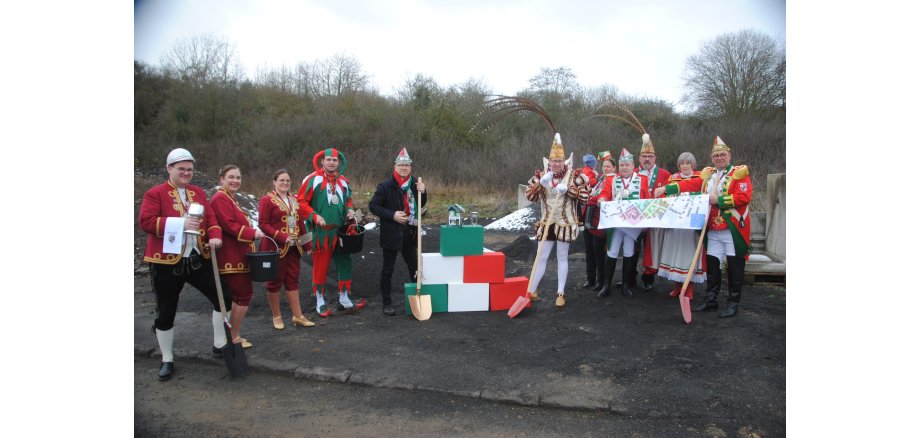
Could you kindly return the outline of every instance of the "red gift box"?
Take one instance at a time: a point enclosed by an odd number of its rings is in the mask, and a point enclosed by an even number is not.
[[[521,276],[519,277],[505,278],[502,283],[494,283],[490,284],[489,299],[490,303],[489,307],[491,311],[509,310],[518,297],[527,297],[527,289],[529,278]],[[532,303],[528,301],[526,307],[531,307]]]
[[[505,281],[505,255],[500,252],[490,252],[479,255],[464,256],[463,267],[463,283],[501,283]]]

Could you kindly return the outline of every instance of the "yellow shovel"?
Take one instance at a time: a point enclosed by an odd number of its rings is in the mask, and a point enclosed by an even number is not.
[[[408,297],[411,310],[413,315],[416,319],[421,321],[428,320],[432,314],[431,295],[421,295],[422,281],[422,238],[421,215],[421,203],[417,202],[416,206],[417,214],[418,253],[417,260],[418,268],[416,278],[416,295]]]

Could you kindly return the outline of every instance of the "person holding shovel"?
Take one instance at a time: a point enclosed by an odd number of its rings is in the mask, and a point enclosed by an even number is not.
[[[273,174],[273,189],[260,199],[258,209],[259,227],[261,231],[272,238],[280,246],[279,279],[267,282],[268,300],[274,328],[280,330],[285,329],[280,309],[280,291],[283,286],[292,314],[292,322],[293,326],[311,327],[316,325],[303,315],[299,300],[299,287],[300,261],[304,250],[297,242],[303,231],[302,221],[298,215],[299,206],[297,199],[290,193],[291,181],[290,171],[281,168]],[[275,243],[267,239],[262,239],[259,251],[276,251]]]
[[[333,261],[338,276],[339,308],[347,313],[353,313],[366,305],[365,299],[353,303],[348,295],[352,290],[352,255],[342,251],[337,245],[338,241],[337,234],[338,227],[345,224],[346,220],[354,220],[354,211],[351,188],[346,178],[342,175],[347,165],[347,159],[344,153],[334,148],[328,148],[318,152],[313,158],[314,171],[305,177],[297,195],[300,217],[310,221],[315,225],[313,233],[313,285],[312,290],[316,298],[316,310],[320,317],[327,317],[331,315],[331,309],[325,304],[324,291],[329,264]]]
[[[570,243],[576,239],[579,229],[576,211],[578,201],[587,201],[590,189],[587,177],[582,173],[572,168],[572,155],[566,161],[560,134],[556,132],[549,156],[549,160],[544,159],[545,166],[543,172],[537,170],[529,182],[525,195],[532,202],[541,202],[541,218],[536,224],[535,235],[541,240],[539,249],[540,257],[535,262],[535,272],[528,292],[532,301],[539,301],[537,289],[545,271],[550,253],[554,245],[556,246],[558,284],[555,305],[562,308],[565,304],[564,294],[568,271],[568,252]]]
[[[608,178],[597,202],[642,199],[651,198],[646,177],[635,172],[635,165],[633,157],[626,148],[622,148],[618,161],[619,174],[612,178]],[[605,261],[605,273],[612,277],[616,264],[616,260],[620,253],[620,247],[622,246],[623,263],[622,294],[631,298],[633,294],[630,288],[629,276],[635,275],[638,259],[635,242],[644,229],[637,228],[620,227],[607,231],[607,257]],[[609,289],[599,291],[598,297],[606,296],[610,293]]]
[[[230,325],[234,343],[240,343],[243,348],[249,348],[253,345],[240,335],[242,322],[253,296],[253,284],[246,255],[255,250],[254,240],[265,236],[260,229],[252,226],[248,215],[237,202],[235,195],[241,186],[242,179],[239,166],[229,164],[220,169],[219,174],[220,187],[212,196],[210,202],[220,227],[225,245],[217,252],[218,268],[223,288],[231,291],[233,303],[230,312]]]
[[[697,311],[706,311],[717,310],[722,277],[720,264],[722,257],[726,257],[729,286],[729,291],[726,308],[718,317],[732,317],[737,313],[740,302],[744,278],[745,263],[750,254],[750,227],[748,206],[753,193],[753,189],[747,165],[731,165],[731,149],[716,135],[712,148],[711,157],[714,167],[706,167],[700,173],[700,178],[685,180],[656,189],[656,194],[663,193],[671,195],[683,192],[704,192],[709,194],[711,208],[705,244],[706,249],[707,283],[705,302],[692,310]]]
[[[412,176],[412,161],[404,146],[395,159],[393,175],[378,185],[369,205],[370,211],[381,219],[380,245],[383,250],[383,263],[380,279],[380,290],[384,314],[388,316],[395,315],[391,297],[392,279],[397,254],[401,252],[408,269],[410,279],[415,280],[418,267],[417,252],[417,213],[427,202],[427,194],[422,179]]]
[[[699,231],[690,229],[666,228],[663,234],[663,240],[659,265],[658,275],[674,282],[674,287],[668,296],[675,297],[679,295],[693,260],[699,236]],[[700,178],[700,171],[695,170],[696,162],[694,155],[689,152],[683,152],[678,158],[677,162],[679,171],[669,177],[668,184],[681,182],[681,181]],[[691,301],[694,296],[694,290],[693,283],[701,283],[706,281],[705,262],[693,267],[693,274],[686,290],[685,296]],[[683,196],[699,193],[683,192],[677,195],[670,196]]]
[[[221,234],[213,209],[208,205],[205,191],[199,187],[191,184],[194,173],[195,159],[187,149],[177,148],[169,153],[166,160],[167,181],[148,190],[142,200],[138,222],[139,226],[148,236],[143,260],[149,264],[152,285],[156,301],[155,332],[162,357],[158,378],[162,381],[170,379],[174,371],[173,343],[174,339],[174,323],[180,293],[187,282],[200,291],[212,304],[213,345],[212,356],[221,357],[221,348],[227,344],[211,263],[210,244],[220,247],[222,243]],[[230,296],[225,290],[224,295],[226,301],[230,301]]]

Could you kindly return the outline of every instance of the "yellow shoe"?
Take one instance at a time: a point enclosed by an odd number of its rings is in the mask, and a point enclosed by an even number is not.
[[[555,300],[555,305],[558,307],[563,307],[565,304],[565,300],[563,296],[564,295],[557,295],[556,302]]]
[[[297,316],[293,316],[292,319],[292,323],[294,326],[311,327],[315,326],[316,324],[304,317],[303,316],[298,318]]]
[[[232,343],[240,343],[243,348],[246,349],[250,348],[254,345],[244,338],[240,337],[238,337],[232,341],[234,342]]]
[[[284,329],[284,326],[283,321],[281,316],[277,316],[279,317],[274,317],[272,318],[273,322],[273,325],[275,329],[280,330]]]
[[[539,301],[540,301],[540,299],[538,295],[538,292],[534,291],[535,292],[530,292],[530,301],[534,302]]]

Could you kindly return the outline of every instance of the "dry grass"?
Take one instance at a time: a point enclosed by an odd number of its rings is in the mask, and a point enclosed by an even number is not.
[[[435,182],[431,182],[426,184],[429,195],[428,202],[428,210],[425,217],[429,220],[446,223],[448,214],[447,207],[452,204],[460,204],[468,211],[479,211],[479,218],[492,217],[499,217],[509,214],[517,209],[516,185],[505,190],[498,190],[494,187],[481,187],[474,185],[442,184]],[[355,185],[353,199],[356,207],[366,211],[376,186],[363,182]]]

